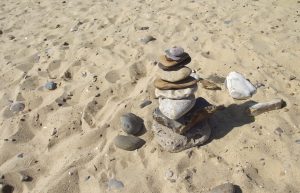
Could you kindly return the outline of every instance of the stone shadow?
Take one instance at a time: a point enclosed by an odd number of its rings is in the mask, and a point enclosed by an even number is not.
[[[232,129],[251,123],[255,121],[254,117],[247,115],[246,111],[247,107],[248,107],[256,103],[257,102],[251,101],[247,101],[241,104],[232,104],[227,107],[225,107],[221,110],[217,111],[210,119],[209,122],[212,128],[212,130],[211,137],[209,142],[215,139],[219,139],[227,135]]]

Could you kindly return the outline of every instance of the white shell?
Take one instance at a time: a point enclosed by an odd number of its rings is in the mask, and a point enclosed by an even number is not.
[[[230,72],[228,76],[226,78],[226,86],[231,96],[236,99],[246,99],[250,97],[256,92],[256,88],[247,80],[246,80],[244,76],[236,72]]]

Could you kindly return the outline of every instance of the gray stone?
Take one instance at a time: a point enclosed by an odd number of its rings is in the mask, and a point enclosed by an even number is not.
[[[159,98],[159,108],[162,113],[167,117],[170,119],[178,119],[188,112],[191,108],[192,109],[195,104],[196,100],[194,95],[192,95],[187,98],[176,100],[165,98]]]
[[[186,67],[182,67],[175,70],[168,70],[168,71],[160,69],[158,71],[158,76],[163,80],[171,82],[176,82],[184,79],[188,77],[192,72],[192,71],[190,68]]]
[[[110,179],[108,182],[108,188],[111,189],[120,189],[124,188],[124,186],[123,182],[115,179]]]
[[[11,111],[16,113],[24,110],[25,108],[25,104],[23,102],[17,101],[15,102],[13,102],[10,107],[10,109]]]
[[[143,126],[143,120],[139,117],[132,113],[126,113],[120,117],[121,126],[124,131],[129,134],[133,134],[134,135],[141,131],[141,130]]]
[[[235,99],[246,99],[250,97],[256,92],[256,88],[247,80],[246,80],[244,76],[236,72],[230,72],[228,76],[226,78],[226,83],[225,83],[230,95]]]
[[[145,44],[146,44],[152,41],[156,40],[157,39],[150,35],[147,36],[145,36],[145,37],[140,39],[141,42]]]
[[[122,150],[132,151],[138,149],[144,145],[145,143],[145,141],[144,140],[134,136],[130,136],[118,135],[118,136],[114,138],[114,144],[119,148],[124,149]]]
[[[184,53],[184,49],[181,47],[172,47],[172,48],[165,50],[165,51],[167,58],[172,59],[170,60],[174,60],[176,61],[181,59],[181,57]]]
[[[213,188],[212,189],[209,193],[235,193],[235,188],[233,184],[229,183],[224,183],[226,184],[219,185]]]
[[[179,152],[192,147],[198,146],[205,143],[209,138],[211,133],[211,129],[207,121],[204,121],[199,123],[184,134],[182,135],[177,133],[173,131],[167,127],[162,125],[155,121],[153,121],[153,123],[152,128],[154,133],[155,139],[162,148],[167,151],[172,152]]]
[[[197,36],[193,36],[192,38],[195,42],[196,40],[197,42],[198,38]]]
[[[192,95],[197,91],[198,87],[196,84],[195,86],[188,88],[172,90],[167,90],[155,89],[155,96],[157,97],[173,99],[181,99],[186,98]]]
[[[57,84],[56,83],[51,81],[52,82],[48,82],[45,84],[45,88],[49,90],[55,90],[57,88]]]

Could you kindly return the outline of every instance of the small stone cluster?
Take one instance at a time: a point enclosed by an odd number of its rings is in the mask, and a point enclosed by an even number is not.
[[[178,152],[205,143],[209,138],[211,130],[207,120],[217,109],[217,107],[210,104],[203,98],[197,98],[196,100],[195,93],[198,88],[196,79],[192,77],[192,70],[188,67],[186,65],[191,62],[191,58],[188,53],[184,52],[184,49],[180,47],[173,47],[165,51],[165,55],[160,56],[158,76],[160,77],[154,81],[155,91],[155,95],[159,100],[159,107],[154,110],[153,115],[154,120],[153,125],[153,129],[156,139],[163,149],[172,152]]]

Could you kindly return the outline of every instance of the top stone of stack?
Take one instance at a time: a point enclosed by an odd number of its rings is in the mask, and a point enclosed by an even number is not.
[[[186,52],[185,53],[183,48],[175,46],[169,49],[165,50],[165,55],[161,55],[159,59],[160,64],[159,65],[160,68],[164,70],[171,70],[177,67],[182,66],[188,64],[191,60],[190,56]]]

